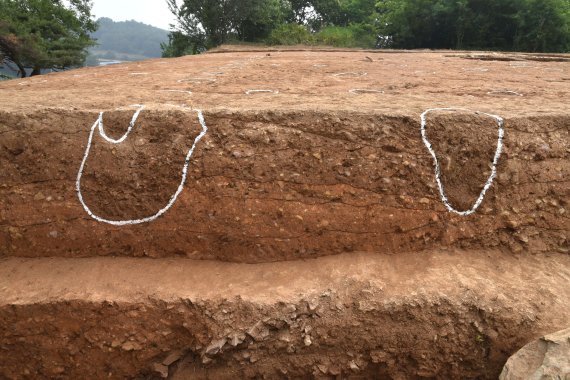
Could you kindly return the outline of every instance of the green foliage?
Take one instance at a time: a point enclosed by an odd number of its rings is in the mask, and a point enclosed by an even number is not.
[[[62,0],[0,0],[0,57],[6,65],[15,65],[22,77],[26,77],[26,68],[32,68],[32,75],[40,74],[42,69],[63,69],[83,64],[87,55],[86,49],[94,44],[88,33],[95,31],[97,26],[90,14],[91,5],[89,0],[68,0],[66,6]]]
[[[312,0],[311,3],[317,14],[317,19],[322,26],[348,26],[357,23],[373,23],[377,17],[376,10],[376,0]],[[318,29],[317,23],[312,24]]]
[[[178,22],[178,31],[189,37],[194,41],[203,41],[204,47],[209,48],[217,46],[226,42],[231,39],[236,38],[243,41],[255,41],[267,37],[274,28],[284,22],[291,14],[290,2],[283,0],[183,0],[180,7],[175,0],[167,0],[168,5],[177,18]]]
[[[568,51],[570,47],[570,0],[184,0],[180,8],[174,0],[167,0],[171,9],[178,18],[178,31],[194,41],[201,41],[200,51],[232,40],[257,42],[264,41],[270,44],[290,44],[305,43],[349,47],[392,46],[398,48],[481,49],[539,51]],[[185,49],[169,49],[179,54]]]
[[[0,74],[0,81],[15,79],[13,77],[7,74],[1,73]]]
[[[177,17],[178,25],[175,31],[190,38],[186,41],[179,35],[172,35],[171,41],[163,46],[163,55],[169,56],[199,51],[213,47],[229,41],[260,42],[264,41],[270,44],[324,43],[336,46],[374,46],[376,35],[374,24],[377,18],[375,11],[375,0],[183,0],[179,7],[175,0],[166,0],[171,10]],[[201,44],[198,49],[188,49],[194,44],[188,41],[199,41]],[[173,45],[178,44],[186,47],[180,48]],[[311,33],[322,29],[322,33]]]
[[[318,45],[325,45],[339,47],[347,47],[352,48],[356,47],[365,48],[374,48],[376,41],[376,36],[374,27],[368,24],[352,24],[346,27],[329,26],[324,28],[314,35],[314,43]]]
[[[515,49],[525,51],[542,51],[547,52],[566,51],[570,51],[570,0],[527,0],[525,8],[520,10],[517,14],[518,31],[515,40]]]
[[[161,43],[168,41],[168,31],[135,21],[115,22],[108,18],[100,18],[97,22],[99,26],[98,30],[91,35],[97,42],[97,46],[89,50],[96,58],[127,60],[161,57]]]
[[[196,40],[191,37],[186,35],[181,32],[177,31],[169,32],[168,39],[169,39],[167,43],[163,43],[160,45],[162,50],[162,57],[165,58],[180,57],[180,56],[197,54],[204,50],[204,44],[202,39]]]
[[[283,24],[274,29],[271,33],[266,42],[270,45],[286,45],[311,44],[313,43],[313,39],[311,34],[305,26],[294,23],[288,24]]]
[[[377,3],[380,16],[381,34],[393,37],[393,47],[402,48],[443,48],[534,51],[567,51],[570,47],[570,0],[388,0]]]
[[[338,47],[345,47],[354,48],[358,47],[365,48],[374,48],[376,41],[374,26],[366,24],[352,24],[345,27],[331,26],[325,27],[318,32],[314,33],[310,33],[306,27],[298,24],[291,23],[282,25],[273,30],[266,42],[268,45],[295,45],[299,44],[310,45],[322,45]]]

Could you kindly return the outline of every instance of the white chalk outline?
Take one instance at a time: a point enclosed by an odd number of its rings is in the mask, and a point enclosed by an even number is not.
[[[212,83],[216,82],[216,79],[214,78],[202,78],[197,77],[193,78],[189,78],[181,79],[177,80],[178,83]]]
[[[366,72],[344,72],[340,73],[332,74],[333,77],[355,77],[353,78],[366,76],[369,74]]]
[[[129,125],[127,132],[120,139],[113,139],[106,135],[103,124],[103,116],[104,112],[100,112],[99,116],[91,129],[85,153],[77,176],[76,185],[76,189],[79,200],[87,214],[97,221],[117,226],[133,225],[145,223],[153,221],[165,213],[173,206],[184,187],[186,180],[190,159],[198,143],[206,134],[208,130],[201,110],[196,110],[199,121],[202,127],[202,132],[196,137],[192,146],[187,153],[182,171],[182,176],[181,181],[176,191],[169,201],[167,205],[151,216],[139,219],[129,220],[109,220],[96,215],[89,208],[84,201],[81,191],[81,180],[86,162],[89,156],[95,129],[99,128],[99,134],[108,142],[114,144],[119,144],[124,141],[132,130],[139,115],[144,108],[144,105],[139,105],[139,109],[135,113]]]
[[[23,85],[40,84],[46,83],[49,81],[47,80],[36,80],[31,83],[30,84],[30,80],[27,81],[29,82],[20,82],[17,84],[23,86]]]
[[[470,72],[488,72],[491,71],[487,68],[462,68],[463,71]]]
[[[488,95],[492,95],[493,96],[497,95],[514,96],[519,96],[523,97],[524,95],[515,91],[509,90],[495,90],[487,92]]]
[[[278,94],[279,92],[278,90],[262,89],[250,89],[252,90],[247,90],[246,89],[245,94],[250,95],[256,93],[271,93]]]
[[[193,94],[192,91],[186,90],[168,89],[164,89],[162,90],[157,90],[160,92],[173,92],[180,93]]]
[[[526,62],[516,61],[518,62],[513,62],[509,63],[510,68],[511,67],[518,68],[536,68],[536,66],[534,66],[528,63],[528,61]]]
[[[384,94],[384,91],[382,90],[370,89],[352,89],[348,91],[350,92],[349,93],[360,95],[358,94],[376,94],[376,93],[380,94]]]
[[[504,127],[504,119],[499,116],[477,111],[460,108],[433,108],[427,110],[421,114],[421,133],[423,142],[429,151],[434,161],[435,175],[442,201],[449,212],[452,212],[462,216],[468,216],[476,212],[482,203],[486,193],[491,186],[497,174],[497,166],[503,149]],[[465,111],[472,112],[490,117],[496,120],[498,125],[498,136],[497,147],[493,161],[491,174],[487,180],[478,198],[472,208],[467,211],[459,211],[452,207],[447,197],[440,177],[441,177],[440,165],[437,156],[428,139],[426,129],[427,119],[427,115],[435,111]]]

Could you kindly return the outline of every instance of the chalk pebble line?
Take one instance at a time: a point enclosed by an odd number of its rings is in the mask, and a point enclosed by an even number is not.
[[[246,89],[245,94],[249,95],[257,93],[271,93],[278,94],[279,92],[278,90],[262,89],[250,89],[252,90],[247,90]]]
[[[489,69],[487,68],[462,68],[463,71],[470,72],[489,72]]]
[[[450,203],[445,193],[444,187],[441,178],[441,174],[440,165],[435,152],[427,136],[426,128],[427,120],[427,115],[432,112],[439,111],[465,111],[474,112],[469,110],[460,108],[433,108],[425,111],[421,116],[421,133],[423,142],[429,151],[434,161],[435,173],[436,180],[441,197],[443,203],[449,212],[455,213],[462,216],[468,216],[476,212],[482,203],[487,192],[491,186],[497,174],[497,166],[503,149],[504,127],[504,120],[499,116],[476,111],[475,113],[487,116],[496,120],[498,125],[498,136],[497,147],[493,161],[491,174],[487,180],[478,198],[472,208],[467,211],[460,211],[455,209]]]
[[[332,74],[333,77],[362,77],[368,75],[368,73],[364,72],[342,72],[344,73],[340,73]]]
[[[531,65],[525,62],[518,62],[513,63],[510,63],[509,66],[515,68],[536,68],[536,66]]]
[[[207,82],[211,83],[216,82],[216,79],[212,78],[188,78],[184,79],[180,79],[176,82],[181,83],[202,83]]]
[[[192,91],[186,90],[167,89],[166,89],[162,90],[157,90],[160,92],[173,92],[180,93],[193,94]]]
[[[493,90],[495,91],[490,91],[486,93],[489,95],[493,95],[491,96],[499,95],[518,96],[522,97],[524,95],[515,91],[509,90]]]
[[[38,81],[33,81],[31,84],[30,81],[26,82],[19,82],[18,85],[22,86],[26,85],[39,84],[47,83],[49,81],[47,80],[36,80]]]
[[[164,214],[172,207],[183,190],[186,181],[189,164],[193,153],[198,143],[206,134],[208,130],[201,110],[196,110],[199,122],[202,128],[201,132],[195,139],[192,146],[187,153],[182,171],[181,181],[176,191],[171,197],[167,205],[151,216],[139,219],[129,220],[110,220],[101,217],[92,212],[85,202],[81,190],[81,180],[84,168],[89,155],[95,130],[98,129],[101,136],[108,142],[114,144],[120,144],[126,139],[134,127],[136,120],[145,106],[140,105],[135,113],[130,123],[126,133],[119,139],[112,139],[105,133],[103,123],[103,116],[104,112],[100,112],[99,117],[93,125],[90,132],[86,149],[77,177],[76,184],[76,189],[79,200],[87,214],[99,222],[117,226],[133,225],[151,222],[155,220]]]
[[[373,94],[377,93],[379,94],[383,94],[384,92],[383,90],[367,89],[352,89],[348,91],[350,92],[348,93],[357,94]]]

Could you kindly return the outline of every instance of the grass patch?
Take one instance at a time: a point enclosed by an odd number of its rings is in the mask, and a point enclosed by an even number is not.
[[[297,24],[283,24],[273,30],[265,42],[269,45],[319,45],[350,48],[374,48],[376,41],[376,33],[372,25],[365,24],[352,24],[346,27],[329,26],[322,29],[318,32],[312,33],[304,26]]]

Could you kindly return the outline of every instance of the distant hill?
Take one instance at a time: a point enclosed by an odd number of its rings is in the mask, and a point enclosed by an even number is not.
[[[96,65],[102,60],[107,60],[130,61],[161,57],[161,52],[160,43],[168,41],[168,31],[135,21],[131,21],[115,22],[107,17],[98,19],[99,29],[91,36],[97,40],[98,45],[90,49],[90,54],[87,65]]]

